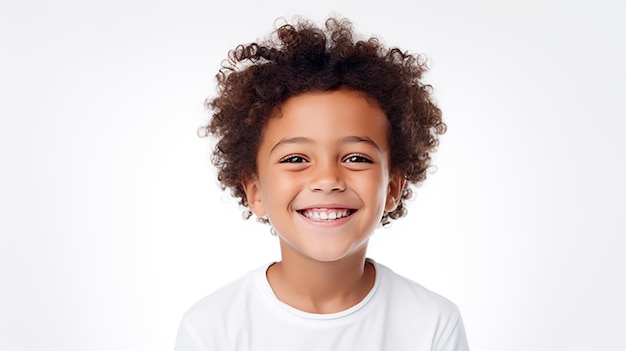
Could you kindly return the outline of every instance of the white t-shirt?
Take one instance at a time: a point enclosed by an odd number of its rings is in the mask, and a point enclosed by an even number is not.
[[[376,269],[376,276],[373,288],[360,303],[342,312],[327,314],[317,314],[300,311],[280,301],[274,294],[266,278],[267,265],[248,273],[232,283],[220,289],[196,303],[185,314],[179,327],[175,351],[246,351],[250,350],[269,351],[345,350],[434,351],[469,351],[461,317],[457,307],[450,301],[395,273],[387,267],[370,260]]]

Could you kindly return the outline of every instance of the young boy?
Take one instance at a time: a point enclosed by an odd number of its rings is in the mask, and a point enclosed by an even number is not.
[[[421,57],[407,54],[396,48],[386,49],[374,38],[360,42],[354,38],[350,22],[330,18],[323,29],[303,20],[294,25],[284,24],[265,42],[237,46],[218,74],[219,95],[207,104],[215,112],[205,132],[218,138],[213,157],[221,184],[262,221],[270,225],[280,242],[281,261],[269,264],[249,273],[198,302],[186,312],[180,325],[176,345],[176,351],[235,350],[292,351],[317,350],[468,350],[463,324],[457,307],[447,300],[366,257],[368,239],[378,225],[384,225],[406,214],[405,201],[413,195],[408,185],[424,181],[432,152],[445,128],[440,111],[431,100],[430,87],[420,81],[426,65]]]

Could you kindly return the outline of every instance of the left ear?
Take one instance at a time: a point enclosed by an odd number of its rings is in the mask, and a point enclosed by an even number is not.
[[[394,211],[400,201],[404,187],[406,182],[402,174],[392,174],[388,185],[386,201],[385,206],[385,212],[389,212]]]

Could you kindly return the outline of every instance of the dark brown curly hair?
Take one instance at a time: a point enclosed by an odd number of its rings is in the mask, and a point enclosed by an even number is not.
[[[402,174],[407,181],[396,209],[383,215],[380,223],[385,224],[406,214],[405,201],[413,196],[409,184],[416,185],[425,179],[431,158],[430,154],[438,144],[438,137],[445,132],[446,126],[442,121],[441,112],[432,99],[432,87],[420,81],[427,68],[424,56],[410,54],[397,48],[385,48],[376,37],[358,41],[349,20],[328,18],[323,29],[302,18],[295,24],[283,24],[264,41],[239,46],[230,51],[217,76],[218,96],[204,103],[214,114],[208,125],[200,129],[200,135],[218,137],[211,160],[218,170],[218,179],[223,189],[230,188],[233,196],[239,198],[240,206],[249,206],[241,182],[257,173],[256,156],[266,122],[287,99],[311,91],[329,91],[346,88],[362,92],[377,101],[389,120],[390,168],[394,174]]]

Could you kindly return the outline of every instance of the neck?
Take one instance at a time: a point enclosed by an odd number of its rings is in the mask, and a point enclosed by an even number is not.
[[[362,251],[340,260],[331,262],[318,261],[289,250],[282,250],[282,261],[271,266],[267,272],[267,278],[274,292],[278,299],[299,310],[312,313],[333,313],[345,310],[359,303],[369,292],[374,285],[375,277],[375,268],[370,264],[366,263],[366,253],[364,248]]]

